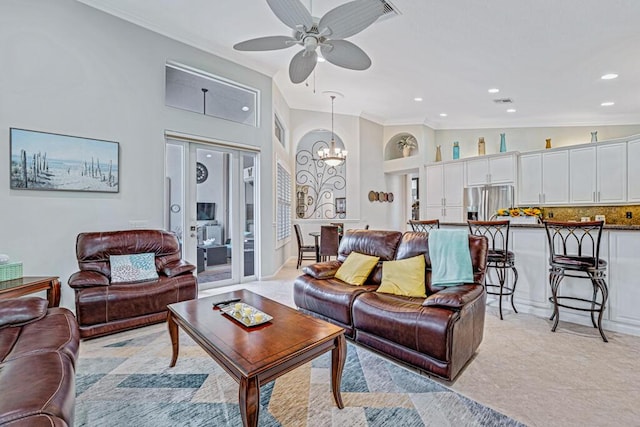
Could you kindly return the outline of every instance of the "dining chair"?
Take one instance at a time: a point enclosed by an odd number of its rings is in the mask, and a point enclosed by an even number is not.
[[[433,229],[440,229],[439,219],[435,219],[433,220],[409,220],[409,224],[411,225],[413,231],[424,232],[428,232]]]
[[[294,228],[296,235],[297,242],[298,248],[297,269],[299,269],[301,264],[302,260],[312,260],[316,261],[316,257],[317,249],[315,245],[304,245],[303,239],[299,224],[294,224]],[[312,253],[312,256],[305,256],[305,253]]]
[[[320,255],[322,260],[328,260],[332,256],[337,257],[338,253],[339,241],[339,227],[334,225],[327,226],[321,226],[320,237]]]

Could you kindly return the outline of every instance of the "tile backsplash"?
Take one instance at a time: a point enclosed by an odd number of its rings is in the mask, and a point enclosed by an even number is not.
[[[543,207],[543,219],[548,219],[562,221],[569,221],[571,220],[580,221],[582,217],[590,217],[591,220],[595,220],[595,215],[605,215],[607,224],[624,225],[640,225],[640,205],[632,205],[628,206],[588,206],[556,207]],[[632,218],[627,218],[629,213]]]

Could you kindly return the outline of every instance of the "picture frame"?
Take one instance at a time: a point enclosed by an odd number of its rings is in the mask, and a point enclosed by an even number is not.
[[[336,214],[345,214],[346,212],[346,198],[342,197],[340,198],[336,198],[335,201],[335,208]]]
[[[10,188],[16,190],[42,190],[119,193],[119,142],[72,136],[10,127]]]

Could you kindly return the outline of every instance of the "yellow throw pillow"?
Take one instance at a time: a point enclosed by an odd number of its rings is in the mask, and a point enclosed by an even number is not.
[[[421,297],[426,298],[425,281],[425,269],[426,267],[424,255],[420,255],[411,258],[394,261],[383,262],[382,267],[382,279],[381,284],[377,290],[379,292],[412,297]]]
[[[379,257],[371,256],[355,252],[351,252],[343,263],[336,272],[335,277],[349,284],[358,286],[363,284],[379,261]]]

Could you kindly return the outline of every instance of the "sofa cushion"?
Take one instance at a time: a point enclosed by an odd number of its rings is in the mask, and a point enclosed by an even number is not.
[[[374,267],[378,264],[379,257],[367,255],[356,252],[351,252],[346,259],[338,269],[335,274],[336,278],[341,280],[345,283],[358,286],[363,284],[369,276]]]
[[[111,283],[135,282],[139,282],[158,279],[155,263],[155,253],[140,253],[142,254],[112,255],[109,258],[111,269]]]
[[[47,352],[40,351],[22,357],[0,363],[0,388],[3,392],[0,401],[0,425],[11,421],[38,414],[46,414],[69,421],[73,420],[75,397],[74,368],[71,360],[64,354],[52,351]]]
[[[384,261],[382,267],[382,281],[380,287],[376,290],[379,292],[412,297],[419,297],[426,298],[425,283],[425,259],[423,255],[419,255],[414,257],[396,261]]]
[[[48,301],[44,299],[35,297],[26,297],[28,298],[0,300],[0,329],[10,326],[19,326],[40,319],[46,315],[48,306]]]
[[[354,329],[385,338],[391,346],[401,346],[411,350],[426,354],[433,358],[446,362],[448,358],[448,344],[450,340],[449,335],[455,322],[459,317],[459,312],[447,308],[433,307],[422,307],[424,298],[413,298],[373,292],[360,294],[353,304],[352,312]]]

